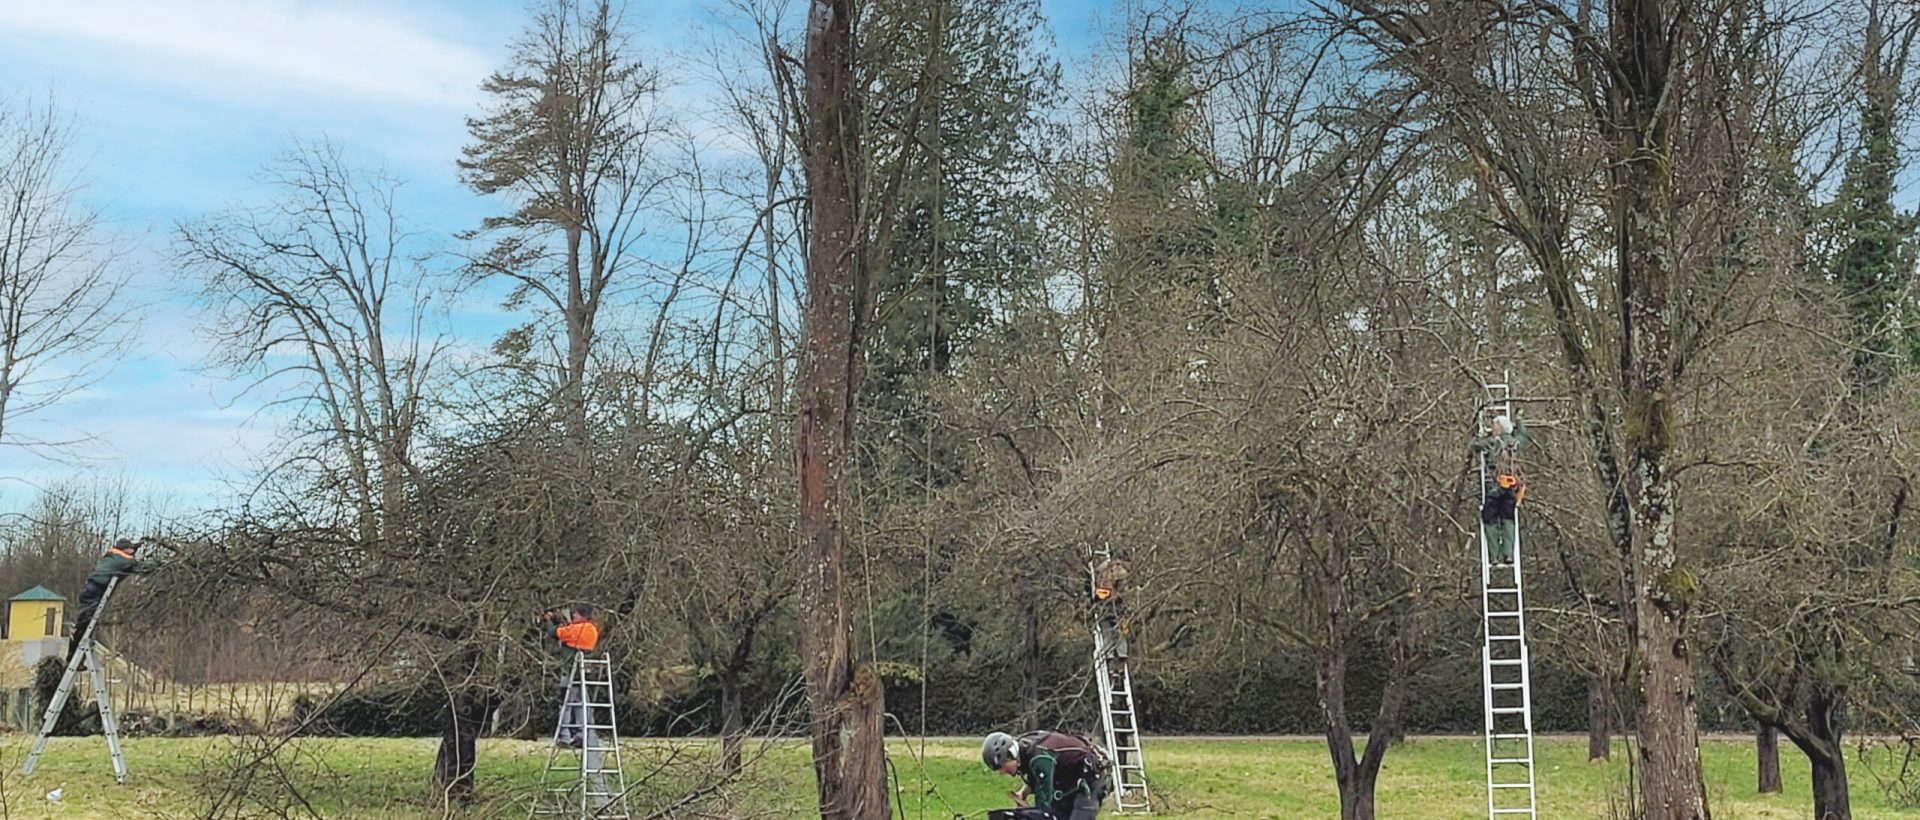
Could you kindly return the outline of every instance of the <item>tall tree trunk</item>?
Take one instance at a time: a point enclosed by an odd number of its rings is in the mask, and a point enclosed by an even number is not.
[[[1318,673],[1318,679],[1325,733],[1334,770],[1341,808],[1340,820],[1374,820],[1377,778],[1387,749],[1401,737],[1400,717],[1405,701],[1407,672],[1398,668],[1393,669],[1362,754],[1355,755],[1352,734],[1344,702],[1347,654],[1343,648],[1323,653]]]
[[[1372,789],[1362,787],[1360,775],[1344,701],[1344,690],[1347,656],[1343,646],[1337,645],[1324,648],[1317,672],[1317,680],[1324,731],[1335,776],[1340,802],[1340,820],[1372,820]]]
[[[1844,748],[1836,745],[1834,754],[1810,754],[1815,820],[1851,820],[1852,816],[1845,763]]]
[[[871,668],[854,668],[852,621],[844,595],[843,485],[852,445],[860,319],[865,284],[857,189],[858,143],[851,0],[811,0],[803,59],[807,141],[804,166],[810,204],[805,347],[799,377],[797,438],[799,528],[803,546],[803,646],[819,807],[823,820],[883,820],[888,814],[884,775],[883,691]]]
[[[1757,791],[1762,794],[1779,793],[1783,790],[1779,756],[1779,736],[1777,728],[1768,724],[1762,724],[1758,730],[1756,739],[1757,775]]]
[[[1596,671],[1588,675],[1588,724],[1589,762],[1610,760],[1611,744],[1611,724],[1606,682],[1603,673]]]
[[[1845,761],[1845,750],[1840,710],[1845,699],[1843,693],[1824,685],[1815,685],[1807,705],[1807,742],[1799,744],[1807,754],[1811,766],[1814,795],[1814,820],[1852,820]]]
[[[1345,676],[1348,659],[1346,636],[1349,614],[1345,593],[1343,557],[1337,537],[1331,534],[1329,524],[1313,535],[1321,541],[1316,551],[1321,565],[1315,568],[1322,593],[1320,623],[1322,632],[1316,679],[1325,736],[1340,798],[1341,820],[1372,820],[1370,794],[1363,801],[1359,773],[1345,701]]]
[[[737,672],[729,672],[719,677],[722,722],[721,733],[724,771],[730,774],[739,772],[742,765],[745,734],[744,712]]]
[[[1352,730],[1345,702],[1345,677],[1348,661],[1349,604],[1345,591],[1346,551],[1330,527],[1322,534],[1320,573],[1323,641],[1316,673],[1324,731],[1340,797],[1341,820],[1375,820],[1375,785],[1386,751],[1399,735],[1399,715],[1405,701],[1406,671],[1397,663],[1393,666],[1363,755],[1355,755]]]
[[[1040,620],[1037,602],[1039,596],[1028,591],[1023,604],[1023,633],[1021,657],[1021,692],[1022,713],[1028,721],[1036,720],[1038,716],[1041,670]]]
[[[1699,581],[1680,563],[1675,535],[1675,482],[1669,470],[1676,432],[1674,383],[1673,282],[1676,275],[1672,194],[1676,92],[1669,84],[1674,61],[1678,11],[1670,0],[1613,0],[1609,34],[1618,76],[1613,87],[1614,209],[1622,332],[1621,360],[1629,500],[1632,504],[1632,615],[1628,627],[1639,698],[1637,727],[1641,743],[1642,806],[1648,820],[1704,820],[1710,816],[1700,764],[1696,696],[1688,644],[1689,620]]]
[[[490,702],[487,696],[477,691],[463,690],[452,695],[451,709],[436,752],[432,782],[436,792],[452,803],[465,803],[473,798],[476,761],[476,741],[483,728]]]
[[[567,347],[560,396],[566,432],[576,448],[575,457],[585,458],[589,441],[585,392],[586,364],[591,346],[591,315],[588,295],[582,276],[582,228],[570,225],[566,229],[567,289],[564,317]],[[578,200],[569,193],[567,198]]]
[[[1340,791],[1340,807],[1342,820],[1372,820],[1375,816],[1375,802],[1373,785],[1371,779],[1363,785],[1357,782],[1358,777],[1350,786],[1344,783]]]

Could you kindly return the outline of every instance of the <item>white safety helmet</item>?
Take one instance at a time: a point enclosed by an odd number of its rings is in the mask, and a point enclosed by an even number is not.
[[[1493,429],[1496,434],[1503,435],[1509,434],[1513,431],[1514,427],[1512,420],[1506,415],[1499,415],[1493,421]]]
[[[997,771],[1009,760],[1013,759],[1017,754],[1017,740],[1012,736],[1003,732],[992,732],[985,738],[982,749],[982,761],[988,769]]]

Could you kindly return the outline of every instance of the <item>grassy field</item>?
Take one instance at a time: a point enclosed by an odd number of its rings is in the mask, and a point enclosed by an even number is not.
[[[97,738],[55,739],[32,778],[18,775],[29,739],[0,737],[6,803],[9,817],[184,817],[202,815],[231,779],[235,759],[252,759],[245,745],[228,739],[137,739],[126,745],[132,774],[126,786],[113,784],[103,741]],[[1148,740],[1148,763],[1162,811],[1156,815],[1167,818],[1321,818],[1337,816],[1335,795],[1323,747],[1307,740]],[[297,743],[273,765],[250,768],[254,792],[271,802],[286,792],[275,783],[281,776],[301,785],[314,812],[325,817],[431,817],[445,814],[424,792],[435,743],[427,739],[328,739]],[[1486,817],[1478,745],[1470,739],[1417,739],[1390,753],[1379,787],[1380,816],[1424,820]],[[900,742],[893,750],[908,818],[979,817],[985,809],[1004,805],[1012,780],[983,771],[972,743],[934,742],[927,746],[924,767],[916,757],[918,743]],[[1790,748],[1782,751],[1788,792],[1764,797],[1753,794],[1754,769],[1750,745],[1712,741],[1706,745],[1707,773],[1716,818],[1805,818],[1811,813],[1806,766]],[[1588,765],[1583,741],[1553,740],[1541,743],[1539,792],[1542,818],[1605,818],[1626,774],[1623,763]],[[803,747],[787,744],[766,749],[747,782],[702,808],[731,807],[735,816],[805,817],[813,789]],[[481,750],[481,803],[461,816],[521,818],[547,752],[541,743],[484,740]],[[628,773],[656,772],[655,783],[687,783],[705,769],[714,751],[709,743],[630,742]],[[1854,766],[1854,805],[1857,818],[1920,818],[1920,810],[1891,807],[1866,770]],[[655,809],[671,787],[636,791],[638,803]],[[63,790],[58,804],[43,797],[54,787]],[[264,804],[242,804],[257,816]]]

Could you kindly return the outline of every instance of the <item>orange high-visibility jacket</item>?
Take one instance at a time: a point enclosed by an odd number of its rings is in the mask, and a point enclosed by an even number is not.
[[[599,636],[598,628],[592,621],[581,620],[571,622],[558,626],[555,631],[555,635],[566,647],[585,652],[591,652],[596,649]]]

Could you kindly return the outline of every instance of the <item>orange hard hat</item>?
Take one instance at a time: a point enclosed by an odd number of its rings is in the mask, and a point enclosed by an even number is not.
[[[1518,476],[1508,473],[1504,473],[1497,476],[1497,482],[1500,487],[1509,489],[1515,487],[1518,483]]]

